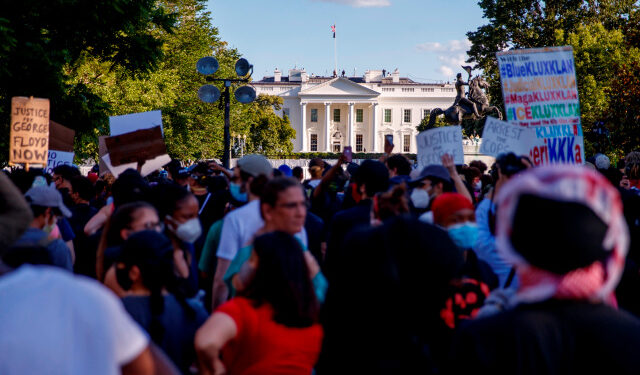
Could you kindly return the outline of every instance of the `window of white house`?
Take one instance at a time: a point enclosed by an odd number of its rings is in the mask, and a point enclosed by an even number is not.
[[[392,119],[391,113],[391,109],[384,109],[384,122],[386,123],[390,123]]]
[[[363,150],[363,135],[361,134],[356,134],[356,152],[362,152]]]
[[[382,88],[382,91],[385,92],[394,92],[395,90],[395,88]]]
[[[262,87],[262,91],[274,91],[274,88],[272,87]]]
[[[288,108],[283,108],[283,114],[288,117],[290,116],[290,109]]]
[[[404,138],[403,147],[403,152],[407,153],[410,152],[411,142],[411,135],[407,134],[405,134],[403,138]]]
[[[428,118],[430,115],[431,110],[429,109],[424,109],[423,112],[423,118]]]
[[[318,109],[311,109],[311,122],[317,122],[318,120]]]
[[[333,112],[333,121],[336,122],[340,122],[340,109],[334,109]]]
[[[434,92],[434,88],[421,88],[421,91],[424,92]]]
[[[403,122],[406,123],[410,123],[411,121],[411,109],[404,109],[403,114]]]
[[[333,144],[333,152],[337,153],[341,152],[341,144],[337,142]]]
[[[414,88],[402,88],[402,92],[414,92]]]
[[[310,139],[310,151],[318,151],[318,139],[317,134],[311,134]]]
[[[441,92],[453,92],[456,90],[453,88],[441,88]]]
[[[363,122],[363,109],[356,109],[356,122],[361,123]]]

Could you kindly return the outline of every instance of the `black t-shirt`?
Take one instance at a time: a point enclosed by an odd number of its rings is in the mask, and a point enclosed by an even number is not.
[[[206,311],[202,305],[190,301],[186,302],[193,311],[192,317],[186,309],[173,295],[169,294],[164,297],[164,311],[161,316],[160,320],[165,331],[162,342],[156,342],[172,360],[183,373],[187,373],[190,366],[196,359],[194,347],[194,339],[195,333],[200,326],[204,323],[208,316]],[[146,296],[130,296],[122,299],[125,308],[136,322],[139,323],[148,333],[152,321],[152,317],[150,303],[150,297]]]
[[[72,217],[68,220],[76,237],[73,242],[76,259],[73,270],[77,273],[96,278],[96,249],[89,238],[84,234],[84,228],[87,223],[99,210],[86,204],[78,204],[71,207]]]
[[[477,373],[484,374],[634,374],[640,373],[640,320],[625,312],[619,311],[603,304],[595,304],[584,302],[551,300],[540,303],[520,305],[513,309],[486,318],[473,321],[462,327],[457,336],[453,348],[450,373],[459,374]]]

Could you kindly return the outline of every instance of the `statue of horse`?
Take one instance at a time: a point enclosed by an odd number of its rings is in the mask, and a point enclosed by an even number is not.
[[[501,120],[502,119],[502,115],[499,109],[495,106],[491,106],[487,97],[483,89],[487,89],[489,85],[481,76],[477,76],[469,81],[469,92],[468,99],[475,103],[478,111],[483,117],[494,112],[497,118]],[[444,114],[447,124],[460,125],[463,119],[477,119],[471,108],[463,104],[457,104],[446,109],[436,108],[431,111],[428,124],[428,128],[432,128],[438,115]]]

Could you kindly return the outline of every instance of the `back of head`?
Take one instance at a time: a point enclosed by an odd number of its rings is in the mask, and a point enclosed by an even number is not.
[[[300,243],[291,235],[281,232],[271,232],[258,237],[254,240],[254,250],[258,258],[258,265],[255,275],[246,292],[246,296],[258,305],[269,303],[274,309],[274,320],[278,323],[291,327],[308,327],[317,321],[318,313],[318,305]]]
[[[383,221],[388,219],[388,218],[405,214],[409,212],[408,198],[406,197],[407,191],[405,184],[397,184],[390,190],[386,192],[382,192],[375,195],[373,204],[374,214],[376,218]]]
[[[148,200],[148,186],[146,182],[136,170],[128,169],[120,174],[112,186],[112,195],[114,200],[114,204],[116,207],[126,203],[144,200]]]
[[[171,216],[175,211],[180,203],[188,197],[192,195],[187,189],[173,182],[169,182],[167,183],[159,184],[151,188],[151,194],[154,207],[158,210],[159,217],[162,221],[167,215]]]
[[[488,168],[486,164],[480,160],[473,160],[475,161],[471,161],[469,164],[470,167],[474,167],[480,170],[480,171],[483,175],[487,170]]]
[[[640,179],[640,152],[634,151],[628,154],[625,158],[625,170],[627,175],[629,179]]]
[[[81,175],[80,171],[75,167],[68,165],[60,165],[54,168],[53,169],[53,173],[59,175],[64,179],[70,181],[74,176],[78,176]]]
[[[292,169],[292,176],[300,180],[303,178],[303,171],[302,167],[298,166],[297,166]]]
[[[123,243],[121,252],[118,258],[118,262],[123,263],[127,269],[132,266],[136,266],[140,269],[142,280],[144,285],[151,290],[161,291],[162,288],[172,286],[174,281],[173,264],[173,246],[170,240],[162,234],[151,230],[146,230],[134,233]]]
[[[411,172],[411,164],[409,160],[404,155],[400,154],[395,154],[391,156],[386,160],[386,162],[389,170],[396,169],[396,175],[403,175],[408,176]]]
[[[310,174],[312,179],[318,179],[322,178],[323,169],[319,166],[314,166],[310,168]]]
[[[526,165],[522,161],[520,157],[511,152],[499,154],[496,159],[496,163],[499,170],[501,174],[507,177],[510,177],[518,173],[527,169]]]
[[[74,193],[78,194],[79,198],[83,200],[87,201],[91,200],[94,196],[95,191],[93,183],[87,177],[81,176],[74,176],[71,180],[71,184],[73,192]]]
[[[355,182],[359,186],[365,185],[365,189],[367,196],[372,197],[378,192],[387,191],[389,184],[389,172],[386,166],[382,162],[371,160],[364,160],[358,169],[354,177]]]
[[[522,173],[516,178],[509,181],[498,193],[497,204],[496,242],[498,250],[504,259],[514,264],[520,275],[528,280],[538,280],[522,286],[519,292],[521,301],[538,301],[553,297],[573,299],[606,300],[618,282],[623,268],[629,241],[627,228],[618,191],[599,173],[582,166],[554,165],[535,168]]]

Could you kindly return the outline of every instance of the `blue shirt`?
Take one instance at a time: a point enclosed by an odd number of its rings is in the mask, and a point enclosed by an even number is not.
[[[49,234],[40,229],[34,228],[28,228],[20,238],[15,242],[13,246],[21,247],[32,246],[41,246],[47,249],[50,257],[51,265],[53,265],[73,272],[73,268],[70,249],[67,246],[61,239],[48,240],[47,238]]]
[[[476,222],[478,226],[478,237],[475,245],[473,249],[476,253],[478,258],[489,264],[494,272],[499,277],[500,286],[503,287],[513,266],[507,262],[497,253],[495,236],[491,232],[489,222],[489,216],[492,209],[494,213],[497,206],[489,199],[485,199],[479,203],[476,209]],[[514,286],[517,284],[515,278],[511,285]]]

